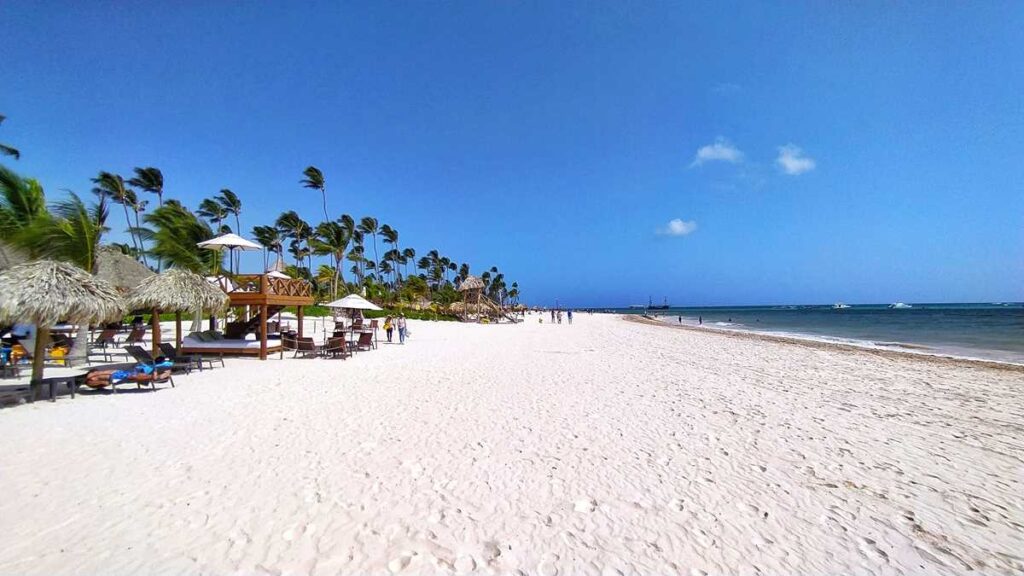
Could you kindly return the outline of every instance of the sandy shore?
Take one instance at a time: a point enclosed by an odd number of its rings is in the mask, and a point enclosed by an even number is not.
[[[229,360],[227,367],[179,378],[177,388],[150,393],[98,394],[0,410],[0,574],[335,574],[340,573],[727,574],[1010,574],[1024,572],[1024,376],[1020,372],[651,326],[607,316],[577,315],[574,326],[528,323],[510,327],[411,322],[413,339],[347,360]]]

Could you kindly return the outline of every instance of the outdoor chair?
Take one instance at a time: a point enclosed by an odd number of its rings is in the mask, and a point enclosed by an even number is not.
[[[319,354],[319,349],[311,337],[304,337],[295,339],[295,353],[293,357],[298,357],[300,354],[304,357],[309,358],[311,357],[316,358]]]
[[[133,328],[121,345],[132,345],[141,343],[144,341],[146,334],[146,326],[139,326]]]
[[[153,366],[158,362],[151,356],[149,352],[138,346],[125,346],[125,349],[128,354],[139,363]],[[176,370],[180,372],[190,373],[191,365],[187,363],[177,363],[172,361],[173,365],[171,369],[172,372]],[[173,388],[173,380],[171,383]]]
[[[140,390],[147,383],[154,392],[158,383],[169,383],[175,388],[172,375],[173,368],[169,370],[165,369],[161,371],[155,369],[151,374],[137,373],[118,383],[113,383],[113,373],[119,370],[131,371],[136,367],[132,364],[117,365],[100,367],[87,373],[83,379],[84,384],[92,388],[102,388],[110,385],[112,393],[116,393],[116,386],[121,385],[135,383]],[[140,347],[141,352],[148,356]],[[149,366],[155,366],[151,362]]]
[[[360,332],[356,346],[358,350],[372,350],[374,347],[373,340],[373,336],[374,336],[372,332]]]
[[[333,337],[328,339],[326,344],[322,349],[322,354],[325,356],[330,356],[333,358],[341,357],[342,359],[346,358],[350,354],[346,340],[343,335],[340,337]]]
[[[202,364],[207,363],[212,370],[214,360],[218,360],[224,366],[223,356],[219,356],[212,358],[205,358],[201,355],[179,355],[175,347],[169,343],[161,343],[159,347],[163,355],[176,364],[186,364],[192,367],[198,367],[201,372],[204,369]]]

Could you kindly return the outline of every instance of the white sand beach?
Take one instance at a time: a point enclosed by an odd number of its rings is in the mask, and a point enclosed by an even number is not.
[[[610,316],[577,314],[574,325],[538,324],[536,315],[523,324],[494,326],[410,321],[413,336],[406,346],[387,345],[347,360],[228,360],[226,367],[176,378],[177,387],[150,392],[98,393],[0,410],[0,574],[512,574],[1024,574],[1024,372],[645,325]]]

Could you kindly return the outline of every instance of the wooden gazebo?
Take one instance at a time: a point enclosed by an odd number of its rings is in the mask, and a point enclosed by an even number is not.
[[[311,285],[307,280],[277,277],[267,274],[257,275],[235,275],[231,284],[221,285],[230,298],[229,307],[239,309],[241,321],[232,326],[234,333],[243,336],[254,331],[258,333],[260,344],[258,352],[259,359],[266,359],[268,352],[276,352],[281,350],[281,344],[268,348],[267,337],[267,323],[270,318],[288,306],[296,306],[299,338],[303,336],[304,306],[315,304]],[[224,353],[245,354],[254,354],[256,349],[238,348],[224,351]]]

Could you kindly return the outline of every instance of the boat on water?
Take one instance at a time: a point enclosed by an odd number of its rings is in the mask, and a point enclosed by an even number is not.
[[[890,309],[907,309],[912,308],[912,306],[908,304],[900,302],[896,302],[896,303],[891,304],[887,307]]]
[[[649,310],[665,310],[670,308],[670,306],[667,302],[667,298],[665,298],[662,305],[654,305],[650,297],[649,298],[649,302],[647,308]]]
[[[846,309],[850,308],[850,306],[846,304],[841,302],[836,302],[838,303],[833,304],[832,309]]]

